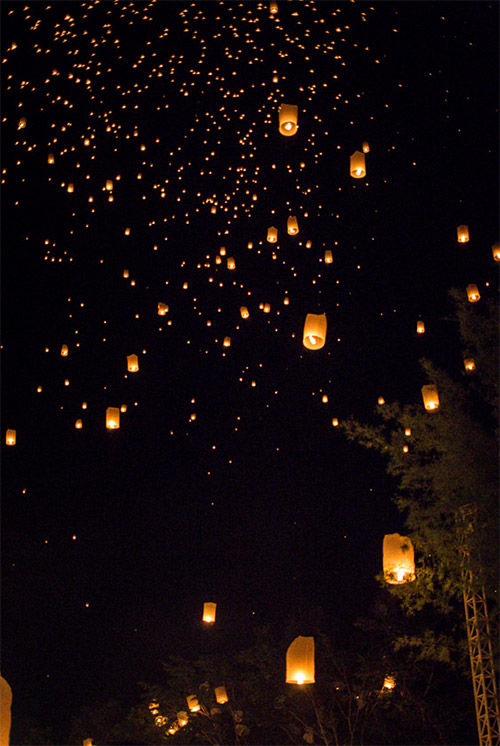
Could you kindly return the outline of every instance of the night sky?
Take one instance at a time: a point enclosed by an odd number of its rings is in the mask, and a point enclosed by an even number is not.
[[[2,673],[13,687],[13,733],[31,718],[67,731],[70,716],[95,698],[134,694],[137,680],[162,680],[162,656],[195,652],[204,601],[217,601],[217,624],[237,640],[258,625],[279,623],[312,608],[322,609],[331,632],[347,634],[357,616],[367,614],[377,589],[383,534],[404,530],[404,521],[390,501],[395,488],[378,456],[346,441],[332,418],[373,421],[378,398],[418,404],[425,379],[417,361],[426,355],[458,377],[464,368],[447,290],[476,282],[484,300],[498,291],[498,267],[490,249],[498,239],[498,3],[475,2],[279,2],[279,13],[271,16],[268,2],[2,2]],[[327,313],[326,346],[311,352],[301,342],[307,313]],[[298,132],[290,137],[279,134],[278,109],[281,102],[298,106]],[[351,178],[348,158],[367,141],[365,178]],[[106,408],[126,405],[117,430],[106,429]],[[457,225],[469,226],[470,242],[457,242]],[[299,235],[287,235],[288,216],[297,216]],[[138,355],[139,372],[127,372],[127,355]],[[17,430],[16,446],[4,443],[8,427]],[[266,241],[269,226],[278,228],[278,242]],[[418,319],[425,321],[426,334],[415,333]]]

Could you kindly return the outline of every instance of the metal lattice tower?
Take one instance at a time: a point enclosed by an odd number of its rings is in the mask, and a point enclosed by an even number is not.
[[[496,679],[486,598],[484,587],[478,589],[471,562],[470,536],[474,530],[475,510],[473,506],[464,506],[461,511],[463,538],[461,547],[462,561],[463,594],[475,706],[479,739],[479,746],[500,746],[500,719]]]

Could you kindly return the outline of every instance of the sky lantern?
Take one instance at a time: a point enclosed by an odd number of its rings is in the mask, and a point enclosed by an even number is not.
[[[457,227],[457,238],[458,242],[463,243],[468,242],[469,240],[469,230],[467,225],[461,225]]]
[[[298,221],[297,220],[296,216],[289,216],[288,220],[287,221],[287,233],[290,235],[295,235],[299,233]]]
[[[286,683],[296,684],[300,685],[314,683],[315,679],[314,642],[314,637],[310,637],[298,636],[290,645],[287,650],[286,657]]]
[[[338,418],[332,418],[332,425],[333,427],[337,427],[339,425],[339,421]]]
[[[215,622],[216,612],[216,608],[217,604],[213,602],[204,602],[202,621],[206,623],[211,624]]]
[[[269,313],[271,309],[271,305],[268,303],[264,303],[262,309],[264,313]]]
[[[420,320],[418,322],[417,320],[417,325],[416,330],[418,334],[422,334],[425,333],[425,325],[424,321]]]
[[[73,193],[74,191],[74,185],[73,183],[69,183],[67,187],[67,192],[69,193]]]
[[[249,318],[249,314],[250,315],[247,307],[243,306],[241,306],[240,309],[240,314],[243,319]]]
[[[6,439],[5,441],[7,445],[15,445],[16,443],[16,430],[12,429],[7,429],[6,434]]]
[[[69,350],[68,351],[68,346],[65,344],[63,344],[60,352],[61,356],[68,356]]]
[[[500,242],[496,242],[492,247],[492,254],[495,261],[500,262]]]
[[[113,181],[108,179],[107,181],[106,179],[106,190],[108,191],[112,191],[113,187]]]
[[[229,336],[225,336],[223,342],[223,346],[226,347],[230,347],[231,345],[231,337]]]
[[[432,384],[424,385],[421,390],[424,404],[426,411],[436,411],[439,407],[439,399],[436,385]]]
[[[278,231],[276,227],[272,226],[268,228],[267,235],[267,241],[271,243],[273,243],[277,241]]]
[[[50,165],[54,164],[55,160],[54,156],[51,152],[50,154],[49,152],[47,161]]]
[[[478,289],[476,284],[469,284],[466,289],[469,302],[474,303],[472,302],[477,302],[480,298],[481,297]]]
[[[304,325],[303,336],[303,345],[310,350],[316,350],[320,349],[324,346],[326,339],[327,323],[326,314],[307,314]]]
[[[83,425],[82,421],[81,419],[77,419],[75,423],[75,428],[78,429],[82,429]]]
[[[228,698],[225,686],[219,686],[214,689],[216,700],[218,704],[224,704],[228,702]]]
[[[108,407],[106,410],[106,429],[118,429],[120,425],[120,409],[116,407]]]
[[[276,0],[271,0],[269,9],[271,14],[275,14],[278,13],[278,6]]]
[[[193,712],[198,712],[200,709],[200,705],[198,699],[195,695],[188,695],[186,698],[187,703],[190,711]]]
[[[162,302],[158,302],[157,309],[158,315],[165,316],[169,309],[169,306],[166,304]]]
[[[287,136],[294,135],[297,131],[298,107],[295,105],[281,104],[279,108],[279,129],[281,134]]]
[[[475,362],[473,358],[465,358],[464,361],[464,365],[465,369],[467,372],[471,372],[475,370],[476,368]]]
[[[396,534],[385,535],[383,542],[383,571],[386,582],[390,584],[401,584],[415,580],[415,572],[414,549],[411,540],[407,537]]]
[[[350,157],[350,175],[354,178],[362,178],[366,175],[365,154],[359,151],[355,151]]]
[[[326,250],[324,255],[324,259],[325,263],[332,263],[333,261],[332,251],[330,250]]]
[[[233,257],[228,257],[226,261],[227,261],[227,268],[230,270],[234,270],[235,268],[235,261]]]
[[[177,714],[177,720],[179,724],[180,727],[184,727],[188,722],[188,716],[186,712],[187,711],[178,711]]]
[[[370,150],[369,143],[366,141],[365,140],[362,144],[362,152],[364,153],[368,153]]]
[[[396,685],[395,677],[391,675],[386,675],[384,679],[382,690],[383,691],[390,691],[394,689]]]
[[[26,127],[26,119],[27,118],[23,117],[19,119],[18,126],[18,130],[22,129]]]
[[[127,356],[127,370],[130,372],[137,372],[139,369],[138,357],[136,354],[132,354]]]

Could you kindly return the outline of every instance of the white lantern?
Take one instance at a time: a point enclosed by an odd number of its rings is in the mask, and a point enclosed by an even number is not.
[[[130,372],[137,372],[139,369],[138,357],[136,354],[132,354],[127,356],[127,370]]]
[[[327,323],[326,314],[307,314],[304,325],[303,336],[303,344],[306,349],[312,350],[316,350],[320,349],[324,346],[326,339]]]
[[[296,216],[290,216],[287,221],[287,231],[289,235],[295,235],[299,233],[298,222]]]
[[[476,284],[469,284],[466,289],[469,302],[477,302],[480,298],[480,294]]]
[[[314,642],[314,637],[309,637],[299,636],[289,645],[286,655],[286,683],[296,684],[300,685],[314,683],[315,679]]]
[[[120,426],[120,412],[119,408],[115,407],[108,407],[106,411],[106,427],[109,429],[118,429]]]
[[[439,399],[436,385],[432,384],[424,385],[421,390],[424,404],[426,411],[436,411],[439,407]]]
[[[281,104],[279,108],[279,130],[282,135],[289,136],[294,135],[297,131],[298,107],[295,105]]]
[[[205,602],[204,604],[202,621],[211,624],[215,622],[216,612],[216,608],[217,604],[212,602]]]
[[[350,157],[350,175],[354,178],[363,178],[366,174],[365,156],[363,152],[355,151]]]
[[[216,700],[218,704],[224,704],[228,702],[228,698],[225,686],[220,686],[215,688],[215,694]]]

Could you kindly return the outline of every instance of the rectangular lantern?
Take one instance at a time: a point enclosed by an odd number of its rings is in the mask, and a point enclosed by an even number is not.
[[[332,251],[330,250],[326,250],[324,255],[324,259],[325,263],[332,263],[333,261]]]
[[[127,356],[127,370],[130,372],[137,372],[139,369],[138,357],[136,354],[132,354]]]
[[[228,698],[225,686],[220,686],[215,688],[215,694],[216,700],[218,704],[224,704],[228,702]]]
[[[6,439],[5,441],[7,445],[15,445],[16,443],[16,430],[12,429],[7,429],[6,434]]]
[[[422,334],[425,333],[425,324],[424,322],[420,320],[421,321],[417,321],[417,328],[416,330],[418,334]]]
[[[210,602],[205,602],[204,604],[202,621],[210,624],[215,622],[216,612],[216,603]]]
[[[188,722],[188,716],[186,711],[178,711],[177,714],[177,720],[179,724],[180,727],[184,727]]]
[[[193,712],[198,712],[200,709],[200,705],[198,699],[195,695],[188,695],[186,698],[187,703],[190,711]]]
[[[469,230],[467,225],[461,225],[457,227],[457,238],[458,242],[464,243],[469,241]]]
[[[359,151],[355,151],[350,157],[350,175],[354,178],[362,178],[366,175],[365,154]]]
[[[303,344],[306,349],[313,350],[321,349],[324,345],[326,340],[327,324],[326,314],[307,314],[304,325],[303,336]]]
[[[279,130],[282,135],[289,136],[293,135],[297,132],[298,108],[296,105],[281,104],[279,108]]]
[[[268,228],[267,235],[267,241],[273,243],[277,241],[277,239],[278,231],[276,227],[272,226]]]
[[[119,408],[115,407],[108,407],[106,411],[106,428],[111,429],[118,429],[120,426],[120,412]]]
[[[396,534],[385,535],[383,542],[383,570],[386,582],[390,584],[401,584],[415,580],[415,573],[414,550],[411,540],[407,537]]]
[[[235,261],[233,257],[228,257],[226,261],[227,263],[227,268],[230,270],[234,270],[235,268]]]
[[[113,181],[111,180],[106,180],[106,189],[107,191],[111,191],[113,188]]]
[[[290,216],[287,221],[287,231],[289,235],[294,235],[298,234],[299,231],[297,218],[294,216]]]
[[[296,684],[300,685],[314,683],[315,679],[314,642],[314,637],[309,637],[299,636],[289,645],[286,655],[286,683]]]
[[[473,358],[466,358],[465,357],[464,362],[465,371],[470,372],[474,371],[476,367],[475,362]]]
[[[68,346],[65,344],[63,344],[61,348],[61,353],[60,351],[61,356],[68,356],[69,350],[68,351]]]
[[[240,314],[243,319],[249,318],[249,312],[247,307],[243,306],[241,306],[240,309]]]
[[[370,150],[369,143],[366,141],[365,140],[362,144],[362,149],[363,153],[368,153]]]
[[[436,411],[439,407],[439,399],[438,395],[437,388],[433,383],[428,385],[424,385],[421,390],[424,404],[426,411]]]
[[[477,302],[480,298],[480,294],[476,284],[469,284],[466,289],[469,302]]]
[[[230,347],[231,345],[231,337],[227,336],[225,338],[224,336],[223,346],[226,347]]]

